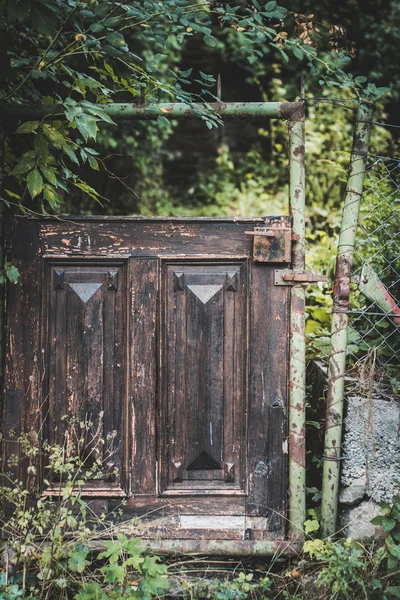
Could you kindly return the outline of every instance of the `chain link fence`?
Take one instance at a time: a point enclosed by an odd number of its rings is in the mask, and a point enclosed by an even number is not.
[[[400,161],[391,158],[369,155],[362,199],[352,271],[352,287],[349,322],[347,353],[347,376],[348,392],[353,393],[370,394],[379,391],[379,395],[391,397],[400,395]]]

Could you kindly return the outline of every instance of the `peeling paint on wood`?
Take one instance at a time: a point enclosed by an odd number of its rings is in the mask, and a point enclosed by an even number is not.
[[[10,405],[5,412],[9,423],[16,418],[20,432],[35,430],[54,443],[64,438],[62,415],[91,415],[105,436],[115,431],[114,475],[106,470],[102,480],[85,488],[84,496],[105,501],[111,511],[125,494],[124,518],[139,516],[149,525],[149,536],[170,540],[170,549],[181,540],[190,543],[199,535],[211,552],[222,541],[243,544],[246,530],[250,537],[247,546],[231,546],[257,553],[274,546],[276,540],[286,538],[288,481],[287,476],[289,317],[291,289],[274,285],[274,265],[252,261],[252,239],[243,232],[265,222],[260,219],[74,219],[67,221],[15,218],[10,254],[22,272],[20,282],[11,288],[7,356],[7,392],[20,392],[21,409],[16,416]],[[57,481],[44,493],[57,495]],[[301,458],[302,446],[295,448]]]

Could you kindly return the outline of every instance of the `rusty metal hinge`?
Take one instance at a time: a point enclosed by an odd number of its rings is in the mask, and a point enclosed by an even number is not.
[[[289,269],[284,270],[275,270],[275,285],[280,286],[284,285],[289,286],[294,284],[299,283],[307,285],[319,282],[328,282],[328,276],[321,275],[308,271],[295,272]]]

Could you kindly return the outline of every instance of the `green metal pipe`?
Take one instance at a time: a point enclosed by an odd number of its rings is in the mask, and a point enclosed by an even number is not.
[[[153,120],[161,116],[173,119],[190,118],[198,118],[200,110],[203,114],[209,107],[210,111],[224,117],[235,117],[256,118],[265,117],[287,119],[289,120],[299,107],[299,103],[262,102],[230,103],[217,102],[209,104],[196,104],[188,105],[180,103],[161,104],[146,104],[120,103],[99,105],[102,110],[113,119],[128,119]],[[63,106],[59,104],[33,105],[4,104],[0,105],[0,114],[8,118],[21,119],[40,119],[49,115],[63,115],[64,111]]]
[[[324,454],[321,518],[321,536],[326,537],[332,536],[336,531],[338,495],[340,467],[344,395],[348,317],[351,271],[356,235],[369,143],[373,110],[370,105],[360,104],[357,113],[352,149],[339,238],[333,295],[334,304],[331,331],[330,357],[329,361]]]
[[[6,210],[6,206],[3,200],[5,171],[4,166],[4,145],[5,139],[3,122],[0,118],[0,271],[4,276],[5,262],[5,234],[6,230],[5,226]],[[4,283],[0,283],[0,390],[3,390],[5,343],[5,304],[6,284],[4,280]]]
[[[300,284],[295,284],[291,289],[290,316],[290,333],[289,400],[289,526],[292,536],[299,538],[303,537],[303,525],[306,517],[305,494],[305,326],[304,318],[305,294],[304,287]],[[305,260],[305,117],[304,108],[302,104],[289,123],[289,156],[290,172],[289,193],[290,207],[293,223],[294,240],[292,258],[292,268],[294,272],[304,272]]]

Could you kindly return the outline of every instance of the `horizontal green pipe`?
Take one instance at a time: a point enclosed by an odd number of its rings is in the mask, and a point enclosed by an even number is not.
[[[186,118],[198,118],[198,111],[207,111],[208,106],[215,113],[223,117],[233,117],[258,118],[262,117],[279,118],[290,120],[299,108],[302,103],[276,102],[255,102],[241,103],[237,102],[227,103],[219,102],[208,104],[195,104],[191,106],[182,103],[160,104],[148,104],[118,103],[97,105],[108,115],[114,119],[136,119],[153,120],[161,116],[177,119]],[[49,115],[63,115],[64,111],[63,106],[59,104],[36,105],[32,104],[0,104],[0,116],[22,120],[39,119]]]

